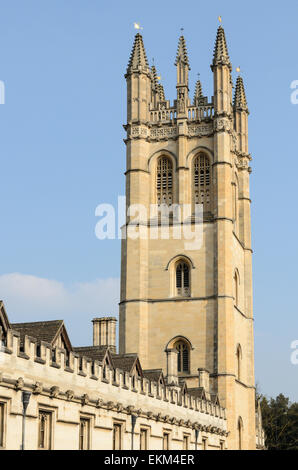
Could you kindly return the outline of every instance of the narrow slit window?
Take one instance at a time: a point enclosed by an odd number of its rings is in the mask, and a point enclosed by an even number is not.
[[[79,438],[79,450],[89,450],[90,446],[90,419],[86,418],[82,418],[80,419]]]
[[[48,450],[52,449],[51,448],[51,442],[52,420],[52,412],[44,411],[40,411],[39,414],[39,441],[38,445],[39,449]]]

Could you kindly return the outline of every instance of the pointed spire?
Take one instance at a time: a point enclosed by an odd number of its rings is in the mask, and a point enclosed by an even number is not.
[[[213,62],[212,67],[214,67],[220,65],[228,65],[231,71],[233,69],[232,68],[229,56],[226,39],[224,30],[222,26],[219,26],[217,33],[214,51]]]
[[[140,66],[146,68],[150,67],[149,66],[143,41],[142,35],[138,32],[135,37],[134,43],[127,70],[128,72],[138,68]]]
[[[179,62],[182,62],[182,64],[187,66],[190,71],[190,69],[189,62],[187,52],[186,44],[185,39],[183,35],[181,35],[179,39],[178,48],[175,62],[175,66],[177,66]]]
[[[236,83],[236,88],[234,98],[234,106],[235,110],[241,110],[248,111],[247,101],[245,91],[243,79],[241,76],[238,76]]]
[[[194,105],[197,105],[198,101],[203,98],[202,88],[201,81],[198,79],[196,83],[195,89],[194,100]]]

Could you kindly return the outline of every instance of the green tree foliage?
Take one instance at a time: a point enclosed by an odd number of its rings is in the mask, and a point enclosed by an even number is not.
[[[261,405],[263,425],[266,437],[266,447],[270,450],[298,450],[298,403],[290,403],[289,399],[280,393],[275,399],[271,398],[269,401],[265,396],[261,397]]]

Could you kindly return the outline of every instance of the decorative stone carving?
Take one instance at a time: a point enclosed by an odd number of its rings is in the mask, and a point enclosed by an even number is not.
[[[83,406],[88,405],[88,404],[90,400],[89,396],[87,395],[89,394],[84,394],[81,399],[82,404]]]
[[[126,409],[129,415],[130,414],[135,414],[136,412],[135,408],[132,406],[128,406]]]
[[[67,400],[70,401],[74,398],[74,391],[72,390],[67,390],[66,393]]]
[[[148,135],[148,131],[146,127],[138,126],[134,127],[132,127],[130,131],[130,137],[133,138],[145,137],[145,139]]]
[[[225,118],[221,118],[219,119],[215,119],[214,122],[214,131],[217,132],[227,132],[231,131],[231,123],[229,119]]]
[[[107,402],[106,406],[108,410],[112,410],[115,406],[115,403],[112,401],[108,401],[110,402]]]
[[[51,386],[50,392],[50,396],[51,398],[55,398],[59,395],[60,391],[59,387],[55,386],[53,386],[52,388]]]
[[[175,127],[163,127],[159,128],[155,127],[150,130],[150,138],[159,140],[158,139],[175,137],[177,134],[177,128]]]
[[[22,390],[24,386],[24,379],[21,377],[17,379],[15,385],[15,389],[18,390]]]
[[[190,137],[195,136],[201,137],[206,136],[213,134],[213,129],[212,124],[209,125],[205,124],[203,125],[189,125],[188,128],[188,134]]]
[[[103,407],[104,404],[104,400],[101,399],[97,399],[96,404],[96,408],[100,408]]]
[[[33,394],[38,394],[42,393],[43,388],[43,384],[40,382],[36,382],[33,386]]]
[[[118,413],[122,412],[124,408],[122,404],[121,403],[117,403],[116,408],[117,412],[120,412]]]

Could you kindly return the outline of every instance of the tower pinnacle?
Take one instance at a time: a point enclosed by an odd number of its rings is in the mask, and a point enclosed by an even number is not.
[[[186,45],[184,36],[182,34],[179,39],[178,47],[177,52],[175,63],[175,67],[176,66],[180,63],[181,63],[185,66],[187,66],[190,71],[189,61],[188,58]]]
[[[196,83],[194,96],[194,100],[193,101],[195,106],[199,104],[199,101],[203,98],[202,87],[200,79],[198,79]]]
[[[213,60],[213,64],[212,64],[211,68],[215,67],[219,65],[228,65],[231,71],[233,69],[232,68],[229,56],[227,44],[224,30],[222,26],[219,26],[217,32],[216,40],[215,44]]]
[[[236,88],[234,98],[234,106],[235,110],[239,110],[248,111],[247,102],[244,85],[243,78],[239,75],[236,82]]]
[[[149,68],[149,66],[143,41],[142,35],[138,32],[135,37],[134,43],[132,51],[128,65],[127,72],[130,72],[139,68],[140,67]]]

